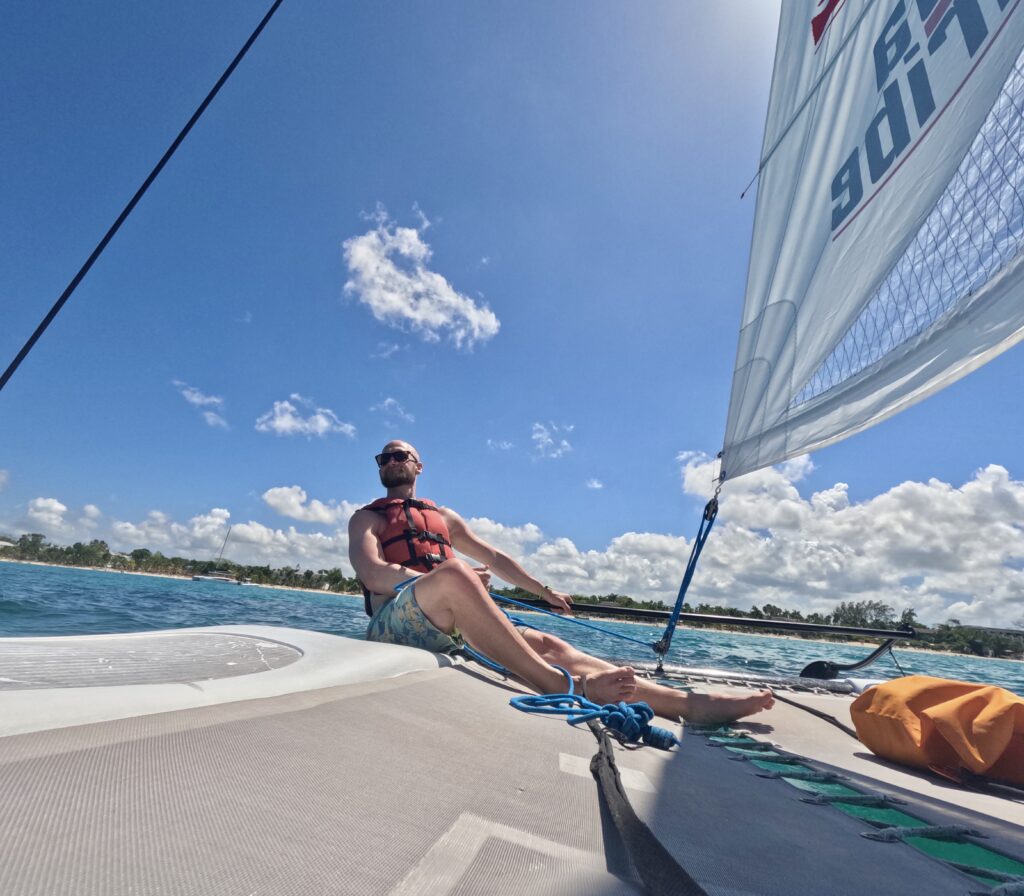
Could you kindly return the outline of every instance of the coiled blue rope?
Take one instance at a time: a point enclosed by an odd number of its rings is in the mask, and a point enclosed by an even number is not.
[[[643,702],[599,705],[575,693],[571,674],[561,666],[554,666],[566,676],[568,684],[568,693],[544,695],[522,695],[511,698],[510,705],[520,711],[529,713],[565,716],[567,723],[574,726],[594,720],[602,722],[623,743],[635,744],[642,741],[646,745],[666,750],[679,743],[671,731],[649,724],[655,713],[648,704]]]

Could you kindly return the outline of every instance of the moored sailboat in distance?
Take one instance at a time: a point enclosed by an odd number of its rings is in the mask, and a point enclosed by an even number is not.
[[[219,553],[215,562],[216,564],[215,568],[204,574],[194,574],[192,577],[193,581],[217,582],[240,585],[244,582],[230,571],[219,568],[223,561],[223,556],[230,533],[231,529],[229,525]]]
[[[243,584],[242,581],[229,572],[221,570],[214,570],[207,574],[196,574],[192,576],[193,581],[207,581],[220,582],[232,584]]]

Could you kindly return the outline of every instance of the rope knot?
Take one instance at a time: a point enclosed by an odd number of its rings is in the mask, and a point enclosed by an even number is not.
[[[603,722],[623,743],[641,743],[661,749],[667,750],[678,743],[677,739],[670,731],[650,724],[655,714],[647,703],[641,702],[630,704],[622,702],[603,706]]]
[[[654,716],[648,705],[644,703],[639,703],[631,705],[623,702],[616,704],[609,704],[603,707],[603,723],[610,729],[616,732],[627,742],[633,743],[639,741],[649,726],[649,721]]]
[[[576,694],[559,694],[561,695],[521,696],[512,698],[510,702],[513,707],[525,712],[564,715],[568,724],[577,725],[593,720],[601,721],[621,743],[634,744],[643,743],[666,751],[679,742],[670,731],[650,724],[655,712],[644,702],[598,705]]]

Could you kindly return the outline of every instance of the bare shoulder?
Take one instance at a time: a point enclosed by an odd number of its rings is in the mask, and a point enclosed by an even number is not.
[[[458,513],[449,507],[438,505],[437,510],[445,521],[449,529],[453,529],[465,530],[467,527],[464,521]]]
[[[361,508],[354,513],[350,519],[349,524],[350,531],[376,530],[381,525],[382,519],[381,515],[373,511],[366,508]]]

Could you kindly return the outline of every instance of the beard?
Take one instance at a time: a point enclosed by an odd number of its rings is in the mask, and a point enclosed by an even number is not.
[[[416,474],[407,464],[396,464],[392,463],[380,469],[380,479],[383,486],[390,488],[398,486],[411,484],[415,482]]]

